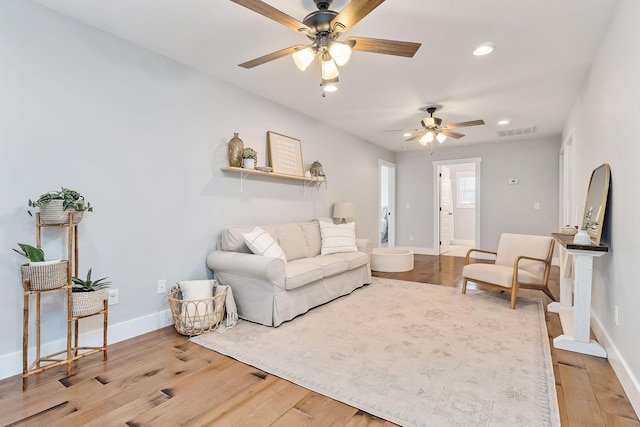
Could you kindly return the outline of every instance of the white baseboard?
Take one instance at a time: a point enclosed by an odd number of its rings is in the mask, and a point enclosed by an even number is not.
[[[403,249],[412,251],[414,254],[425,255],[438,255],[438,253],[432,248],[413,247],[401,246],[397,246],[394,248],[399,249]]]
[[[472,246],[472,247],[475,246],[475,240],[459,240],[455,239],[451,241],[451,244],[457,245]]]
[[[108,329],[108,344],[114,344],[173,324],[173,319],[170,310],[163,311],[109,326]],[[22,373],[22,351],[0,355],[0,380]],[[98,328],[93,330],[81,333],[79,337],[79,342],[84,346],[100,346],[102,343],[102,328]],[[66,348],[66,340],[63,339],[41,344],[41,354],[51,354]],[[35,354],[35,348],[29,348],[29,355]],[[29,363],[33,362],[30,358]]]
[[[591,324],[593,331],[599,342],[607,351],[608,359],[622,386],[633,408],[637,414],[640,414],[640,381],[633,374],[629,366],[621,355],[600,321],[592,310],[591,315],[592,320]]]

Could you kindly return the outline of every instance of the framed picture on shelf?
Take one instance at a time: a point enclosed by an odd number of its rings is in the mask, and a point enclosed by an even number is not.
[[[301,148],[301,141],[297,139],[274,132],[268,130],[267,134],[268,138],[268,145],[270,161],[273,172],[282,174],[303,177],[304,171]]]

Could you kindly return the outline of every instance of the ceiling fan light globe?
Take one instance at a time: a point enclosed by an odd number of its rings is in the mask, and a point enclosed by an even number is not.
[[[350,59],[352,51],[351,47],[349,45],[339,42],[333,42],[329,48],[329,53],[334,60],[338,66],[343,66],[347,64]]]
[[[444,143],[447,138],[447,136],[441,133],[438,133],[436,136],[436,138],[440,144]]]
[[[312,48],[308,47],[297,51],[292,54],[293,61],[296,65],[301,71],[305,71],[308,67],[313,61],[315,57],[315,54]]]
[[[339,71],[335,62],[328,54],[324,54],[321,63],[321,76],[323,80],[329,80],[337,78],[339,75]]]

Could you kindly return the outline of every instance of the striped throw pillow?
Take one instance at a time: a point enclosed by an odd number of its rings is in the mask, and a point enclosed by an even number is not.
[[[276,258],[280,258],[287,263],[287,259],[282,248],[280,246],[266,231],[259,227],[255,227],[251,232],[242,234],[245,242],[251,251],[255,254]]]
[[[337,253],[350,252],[357,252],[355,229],[355,222],[344,224],[336,224],[320,220],[319,222],[322,242],[321,249],[321,255],[325,255]]]

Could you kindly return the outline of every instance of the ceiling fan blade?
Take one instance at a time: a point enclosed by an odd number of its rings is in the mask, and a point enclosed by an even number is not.
[[[291,29],[292,30],[297,32],[301,29],[307,30],[313,33],[313,31],[306,25],[292,17],[269,5],[260,0],[230,0],[233,2],[249,9],[266,17]]]
[[[422,132],[410,138],[405,140],[405,142],[407,142],[412,141],[421,137],[425,135],[428,132]]]
[[[447,137],[451,137],[457,139],[458,139],[465,136],[464,134],[459,133],[447,130],[442,130],[438,132],[441,133],[447,136]]]
[[[415,132],[421,130],[419,129],[403,129],[399,130],[385,130],[382,132]]]
[[[353,50],[360,51],[383,54],[407,57],[413,57],[422,44],[420,43],[389,40],[358,37],[348,37],[347,41],[351,40],[355,41],[355,45],[353,46]]]
[[[355,25],[386,0],[353,0],[331,21],[331,26],[333,27],[339,22],[344,28],[338,30],[338,32],[345,32]]]
[[[484,120],[472,120],[474,121],[470,121],[457,123],[443,125],[441,128],[444,129],[450,129],[462,127],[481,125],[485,124]]]
[[[248,69],[252,68],[285,56],[293,54],[297,50],[306,47],[301,45],[297,45],[288,48],[277,51],[249,61],[242,63],[237,66],[242,67]]]

